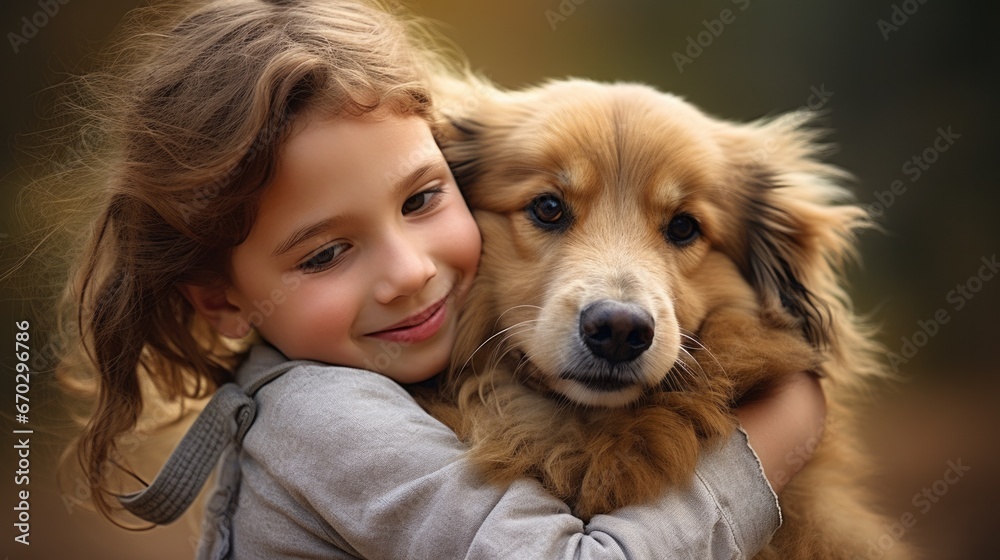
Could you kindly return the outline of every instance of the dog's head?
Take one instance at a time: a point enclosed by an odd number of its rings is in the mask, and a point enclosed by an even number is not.
[[[478,278],[464,316],[455,365],[460,368],[490,338],[492,350],[477,352],[483,359],[514,358],[523,377],[580,404],[614,406],[631,402],[647,389],[662,383],[679,358],[684,338],[697,331],[726,272],[712,264],[722,255],[753,289],[751,296],[764,313],[791,318],[815,346],[828,344],[834,332],[827,306],[840,295],[836,280],[837,264],[850,252],[852,231],[865,220],[859,208],[832,204],[847,193],[835,183],[844,174],[816,159],[820,148],[802,113],[744,126],[713,119],[677,97],[644,86],[571,80],[555,82],[525,92],[483,94],[465,115],[455,115],[441,144],[483,233],[483,255]]]

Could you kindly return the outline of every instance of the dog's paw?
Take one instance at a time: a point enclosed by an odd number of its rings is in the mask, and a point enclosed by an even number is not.
[[[575,514],[584,519],[599,513],[606,513],[630,504],[646,503],[660,496],[667,489],[688,483],[693,475],[700,454],[706,445],[729,434],[735,425],[722,400],[689,393],[664,393],[656,395],[645,404],[626,414],[616,411],[606,415],[597,413],[592,420],[595,426],[587,450],[586,467],[580,478],[580,485],[570,501]]]

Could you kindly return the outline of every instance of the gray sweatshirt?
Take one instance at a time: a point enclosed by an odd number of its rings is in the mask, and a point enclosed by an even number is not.
[[[293,558],[446,559],[727,559],[751,557],[766,544],[781,522],[776,500],[742,431],[703,458],[690,485],[669,492],[653,503],[629,506],[584,523],[533,480],[520,480],[508,486],[489,485],[476,477],[455,434],[422,410],[402,387],[384,376],[361,370],[310,363],[295,366],[256,391],[256,417],[239,447],[230,445],[219,467],[219,482],[208,506],[198,558],[277,559]],[[269,346],[257,346],[238,373],[238,384],[245,388],[286,358]]]

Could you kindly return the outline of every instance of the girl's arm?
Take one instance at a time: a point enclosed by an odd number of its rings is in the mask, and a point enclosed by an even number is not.
[[[232,525],[235,557],[252,553],[272,557],[330,557],[339,549],[352,556],[368,558],[744,558],[760,550],[780,523],[776,501],[743,434],[738,432],[723,446],[704,457],[690,486],[667,493],[655,503],[627,507],[584,523],[533,480],[521,480],[505,488],[482,482],[462,457],[464,448],[451,431],[425,413],[401,387],[383,376],[354,369],[310,366],[296,368],[260,390],[258,418],[244,440],[239,505]]]
[[[737,417],[748,436],[750,444],[759,458],[765,475],[774,491],[780,493],[784,486],[805,464],[803,460],[809,458],[823,434],[826,410],[824,395],[818,379],[814,374],[802,372],[772,390],[762,398],[744,404],[736,410]],[[789,453],[794,453],[795,460],[788,461]]]

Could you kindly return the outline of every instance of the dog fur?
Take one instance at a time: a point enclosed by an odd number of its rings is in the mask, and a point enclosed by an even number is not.
[[[813,371],[821,376],[828,403],[828,424],[816,455],[782,492],[783,526],[758,558],[863,558],[884,528],[861,483],[869,468],[858,443],[856,410],[873,380],[885,376],[871,330],[856,315],[842,286],[842,267],[854,254],[856,231],[871,225],[840,184],[848,175],[821,160],[825,150],[804,111],[744,125],[711,118],[679,98],[639,85],[565,80],[517,93],[480,87],[460,111],[453,111],[440,142],[483,234],[483,253],[478,276],[462,313],[454,364],[438,397],[423,397],[424,404],[471,445],[470,458],[488,480],[504,483],[523,476],[535,477],[583,518],[650,499],[691,478],[700,452],[730,435],[735,426],[731,407],[794,372]],[[615,332],[622,316],[628,338],[610,342],[635,346],[624,359],[595,333],[593,323]],[[608,301],[613,319],[593,320],[588,305]],[[909,557],[901,543],[885,553],[886,558]]]

